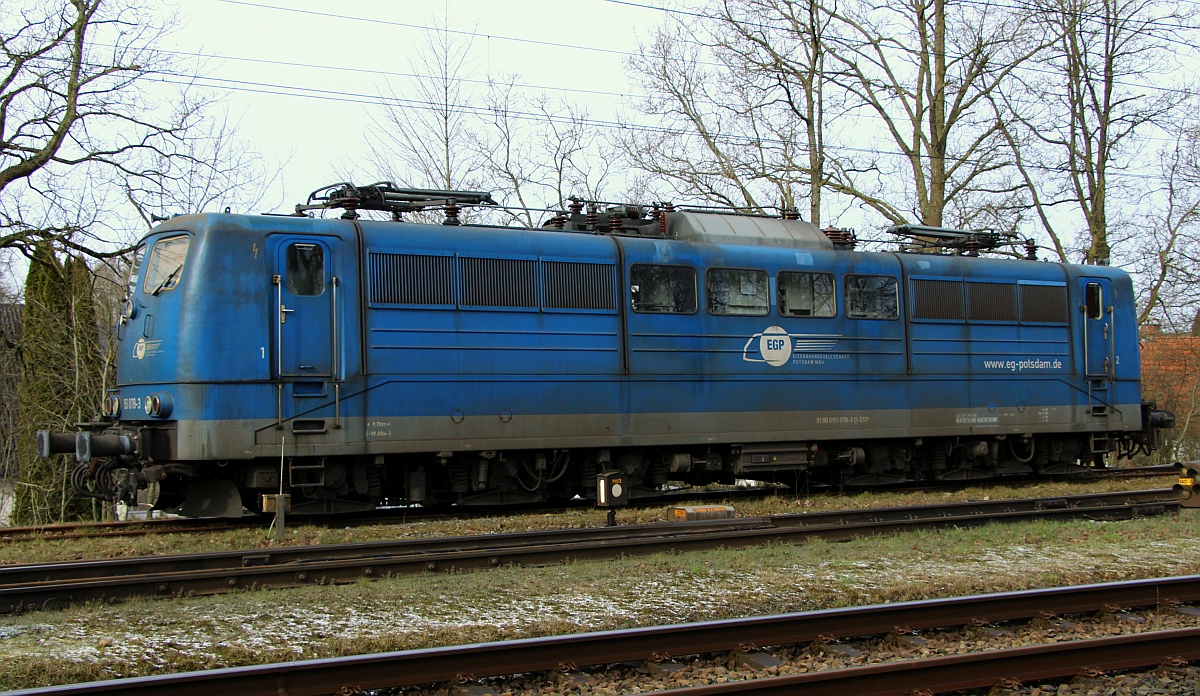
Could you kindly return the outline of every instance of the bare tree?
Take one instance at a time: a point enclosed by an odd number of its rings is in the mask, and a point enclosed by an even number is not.
[[[610,143],[591,120],[587,109],[564,102],[552,102],[543,95],[537,99],[534,109],[535,136],[537,144],[537,153],[547,165],[541,184],[545,188],[541,198],[542,204],[563,208],[571,196],[599,200],[607,197],[618,158]]]
[[[1173,8],[1157,0],[1041,0],[1030,9],[1030,21],[1037,21],[1052,39],[1039,55],[1037,70],[1020,71],[998,97],[997,124],[1009,146],[1034,211],[1060,260],[1067,261],[1072,243],[1068,233],[1083,229],[1079,246],[1085,263],[1108,264],[1111,259],[1111,202],[1118,191],[1112,172],[1128,169],[1137,154],[1135,135],[1164,120],[1185,98],[1183,91],[1159,90],[1144,83],[1164,68],[1171,35],[1179,20]],[[1066,220],[1054,212],[1061,207],[1073,208],[1077,213]],[[1134,200],[1141,199],[1144,191],[1139,187]]]
[[[473,207],[459,214],[464,221],[514,223],[535,227],[547,207],[562,208],[568,196],[594,197],[604,188],[614,158],[603,156],[604,142],[585,110],[542,94],[528,97],[516,74],[488,80],[486,90],[473,90],[473,38],[451,30],[448,14],[433,20],[434,28],[427,33],[424,48],[411,62],[412,82],[405,91],[388,84],[382,110],[372,115],[376,128],[371,134],[372,163],[381,176],[404,185],[435,189],[488,190],[513,207],[505,212]],[[439,212],[429,211],[408,216],[428,223],[440,220]]]
[[[418,75],[408,92],[387,84],[381,111],[371,112],[376,129],[367,135],[372,151],[372,163],[382,176],[401,185],[435,189],[477,189],[481,187],[480,162],[472,145],[478,123],[473,109],[468,106],[474,99],[465,80],[470,70],[472,41],[463,39],[448,30],[449,18],[445,16],[434,22],[436,28],[425,33],[425,48],[411,63],[412,72]]]
[[[764,192],[791,207],[798,198],[808,198],[810,218],[819,223],[826,192],[840,202],[862,205],[892,224],[911,222],[940,226],[949,212],[958,224],[1013,225],[1012,197],[1019,186],[1003,173],[1010,160],[992,122],[988,98],[1040,45],[1026,37],[1026,21],[994,6],[938,0],[914,0],[882,5],[856,0],[837,6],[817,0],[721,0],[707,22],[679,21],[661,32],[631,65],[651,97],[642,111],[668,120],[666,134],[653,130],[626,137],[626,149],[636,167],[676,184],[677,188],[731,206],[762,209]],[[953,23],[946,20],[948,6],[958,16]]]
[[[947,209],[954,201],[978,192],[990,195],[1008,195],[1014,188],[1000,175],[1009,162],[992,119],[988,99],[1041,45],[1027,37],[1028,22],[995,5],[936,0],[906,0],[902,2],[875,5],[860,2],[832,12],[837,21],[836,34],[827,38],[833,78],[859,100],[863,108],[862,115],[882,125],[885,140],[902,156],[905,187],[903,192],[882,190],[869,196],[861,196],[872,188],[855,182],[852,191],[890,222],[907,222],[910,214],[892,201],[907,199],[918,223],[942,227]],[[878,166],[876,157],[854,171],[872,171]],[[948,11],[954,15],[954,22],[947,21]]]
[[[236,126],[229,121],[228,115],[224,113],[196,123],[186,132],[180,135],[176,153],[182,156],[156,154],[142,159],[142,169],[135,173],[121,172],[114,184],[120,188],[140,219],[148,226],[168,215],[227,209],[237,212],[246,212],[261,204],[265,194],[277,177],[279,169],[270,165],[262,154],[250,148],[235,136]]]
[[[516,76],[510,76],[506,81],[491,83],[486,99],[487,113],[475,134],[474,148],[483,166],[482,173],[488,186],[514,207],[509,217],[531,228],[539,223],[539,211],[546,208],[565,209],[568,199],[573,196],[593,200],[601,199],[615,158],[605,150],[606,143],[598,130],[590,121],[587,111],[569,104],[552,100],[543,93],[531,99],[519,96]]]
[[[737,2],[724,0],[718,11],[723,37],[717,49],[732,58],[746,73],[760,76],[760,85],[802,125],[798,130],[801,146],[795,154],[797,179],[809,202],[809,220],[816,225],[821,225],[822,193],[826,186],[847,194],[842,182],[829,169],[830,156],[825,146],[829,97],[826,72],[827,52],[825,41],[831,19],[817,0],[741,0]],[[790,199],[791,188],[782,185],[784,204],[794,208],[797,202]]]
[[[30,256],[34,244],[44,239],[95,257],[113,253],[94,223],[109,203],[107,183],[116,178],[154,178],[159,172],[145,162],[187,156],[179,147],[186,132],[199,120],[204,101],[184,98],[152,98],[148,91],[152,80],[167,75],[174,69],[153,47],[167,28],[167,20],[156,21],[157,8],[134,0],[68,0],[46,4],[29,3],[17,8],[8,3],[0,17],[0,49],[3,53],[0,69],[0,248],[18,249]],[[161,95],[162,84],[153,87]]]
[[[734,50],[719,51],[722,38],[700,35],[704,25],[687,26],[678,22],[659,29],[653,41],[628,62],[646,96],[636,107],[662,126],[647,127],[630,124],[619,131],[618,144],[632,166],[668,187],[667,195],[701,200],[717,205],[763,212],[777,206],[795,207],[797,185],[804,182],[809,150],[804,138],[805,126],[766,81],[772,79],[746,72],[744,54]]]
[[[531,189],[537,185],[542,166],[534,157],[534,145],[524,135],[521,121],[514,113],[514,78],[510,78],[507,82],[491,84],[486,99],[489,114],[481,131],[473,134],[472,143],[473,150],[488,171],[489,178],[498,183],[498,191],[509,203],[518,206],[510,214],[514,220],[529,227],[534,227],[534,212],[532,208]]]
[[[1180,128],[1175,144],[1160,151],[1160,161],[1162,188],[1156,197],[1162,201],[1139,225],[1137,260],[1135,264],[1136,276],[1143,284],[1138,320],[1142,325],[1155,316],[1162,325],[1180,330],[1198,316],[1196,309],[1200,304],[1200,126],[1193,125],[1188,128]]]

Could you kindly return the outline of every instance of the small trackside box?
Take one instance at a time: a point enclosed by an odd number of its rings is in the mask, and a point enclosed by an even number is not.
[[[725,505],[710,505],[708,506],[679,506],[671,508],[668,512],[667,520],[671,522],[686,522],[712,520],[731,519],[735,517],[735,510],[733,506]]]
[[[278,502],[281,498],[284,505],[284,512],[291,512],[291,494],[284,494],[280,495],[272,494],[264,494],[261,496],[262,508],[263,513],[272,513],[277,512]]]

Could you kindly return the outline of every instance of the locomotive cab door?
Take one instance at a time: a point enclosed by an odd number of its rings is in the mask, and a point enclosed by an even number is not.
[[[1086,377],[1110,379],[1114,372],[1113,357],[1113,292],[1111,282],[1103,278],[1080,278],[1080,285],[1083,301],[1080,307],[1083,318],[1083,337],[1084,373]]]
[[[337,280],[332,274],[333,261],[329,245],[322,240],[306,237],[280,239],[275,251],[275,272],[273,276],[275,307],[275,372],[279,378],[332,377],[334,367],[333,314]]]

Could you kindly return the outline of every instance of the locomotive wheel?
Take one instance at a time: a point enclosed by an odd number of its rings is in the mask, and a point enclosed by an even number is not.
[[[187,517],[242,517],[243,511],[241,496],[235,484],[230,480],[194,481],[188,488],[184,502],[180,509],[180,514]]]

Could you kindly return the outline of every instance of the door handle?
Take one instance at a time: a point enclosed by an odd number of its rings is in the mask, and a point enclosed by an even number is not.
[[[284,305],[280,304],[280,324],[286,323],[286,317],[287,313],[291,313],[297,310],[286,308]]]

